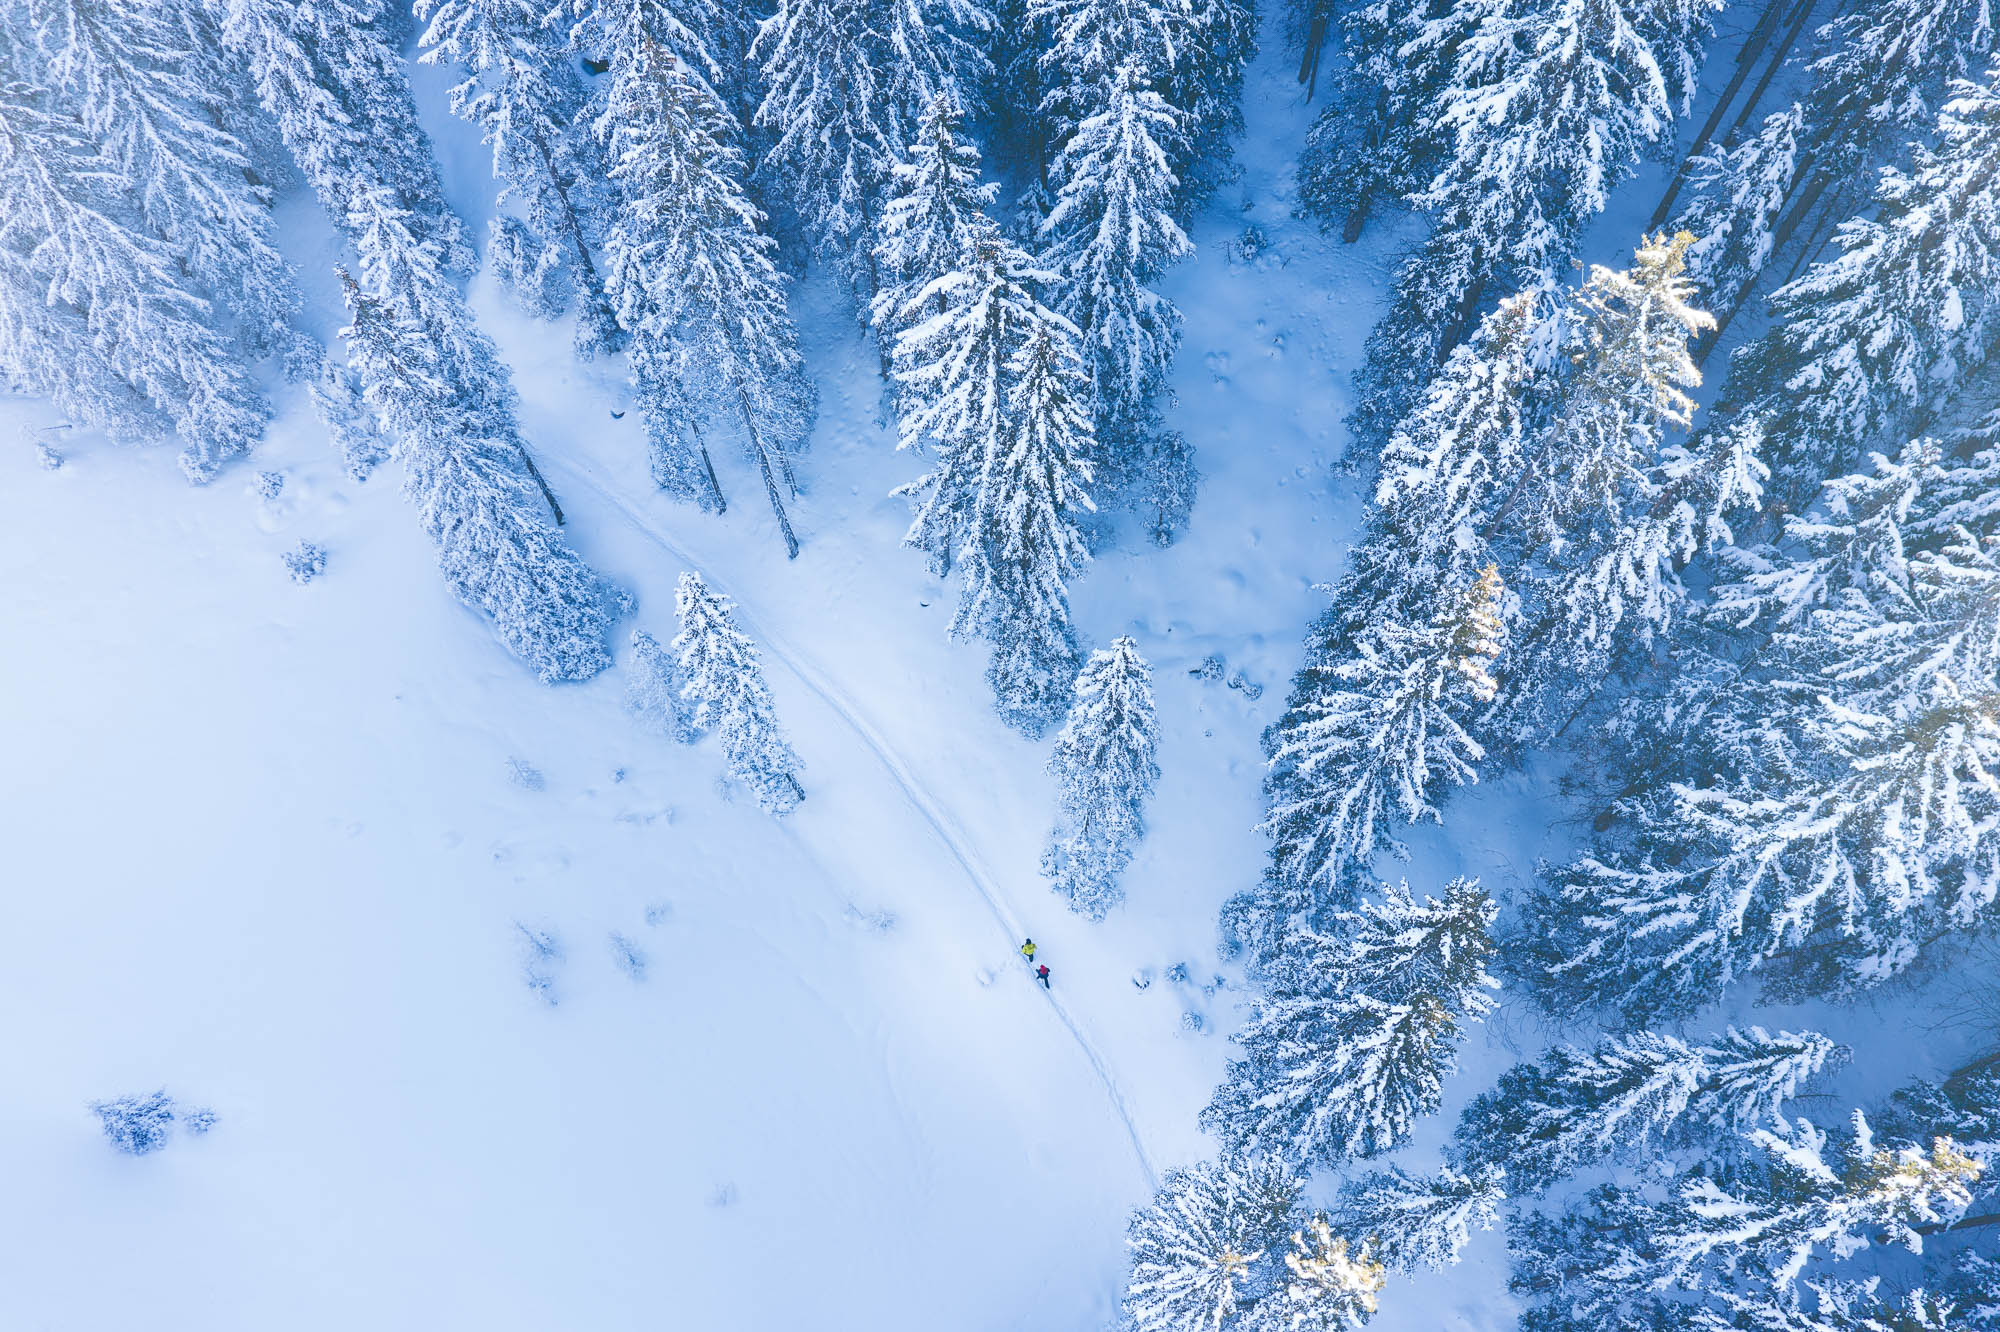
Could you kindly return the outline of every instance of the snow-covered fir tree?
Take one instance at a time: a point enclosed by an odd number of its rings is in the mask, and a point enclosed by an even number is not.
[[[1120,67],[1131,63],[1139,72],[1143,86],[1158,93],[1181,59],[1188,26],[1194,12],[1192,0],[1029,0],[1023,17],[1041,39],[1037,62],[1044,91],[1040,114],[1043,134],[1049,145],[1062,145],[1084,120],[1101,111],[1114,86]]]
[[[1538,437],[1519,489],[1507,502],[1506,526],[1524,564],[1514,581],[1523,604],[1512,630],[1499,698],[1485,722],[1492,735],[1510,742],[1555,733],[1594,695],[1623,652],[1645,648],[1684,611],[1688,598],[1679,573],[1702,547],[1731,541],[1729,514],[1755,508],[1762,495],[1761,435],[1753,418],[1739,429],[1710,431],[1691,449],[1670,442],[1670,432],[1687,428],[1695,405],[1687,392],[1701,382],[1687,344],[1714,320],[1694,306],[1684,259],[1691,235],[1648,238],[1627,271],[1595,266],[1577,298],[1583,340],[1560,410]]]
[[[444,269],[456,276],[471,272],[474,260],[460,221],[444,201],[431,142],[418,120],[383,0],[319,0],[302,6],[286,0],[216,0],[224,8],[223,40],[247,62],[259,103],[275,123],[287,151],[337,226],[345,223],[358,194],[387,188],[397,206],[410,213],[427,241],[436,244]]]
[[[1209,197],[1229,173],[1233,138],[1243,130],[1242,91],[1245,69],[1257,53],[1257,11],[1251,0],[1189,0],[1171,71],[1160,91],[1166,102],[1180,114],[1179,129],[1171,143],[1180,153],[1171,161],[1178,183],[1179,212],[1188,213],[1193,205]]]
[[[626,706],[649,730],[684,743],[692,743],[701,736],[682,698],[683,681],[677,657],[645,630],[634,630],[631,637],[632,657],[627,675]]]
[[[1809,64],[1811,82],[1804,113],[1815,140],[1804,190],[1866,178],[1865,166],[1875,151],[1898,138],[1912,139],[1929,129],[1953,81],[1976,78],[1996,46],[1995,16],[1987,0],[1879,0],[1837,15],[1819,34],[1824,52]]]
[[[1603,210],[1610,188],[1629,173],[1641,150],[1666,134],[1671,118],[1670,90],[1648,30],[1652,11],[1624,0],[1534,0],[1520,4],[1467,0],[1468,14],[1450,19],[1468,30],[1453,52],[1453,72],[1429,112],[1437,135],[1447,143],[1437,176],[1412,200],[1433,217],[1432,234],[1400,268],[1389,311],[1371,335],[1358,381],[1363,391],[1352,420],[1358,439],[1378,445],[1413,406],[1440,362],[1471,327],[1495,279],[1520,287],[1560,275],[1585,221]]]
[[[768,194],[785,198],[807,229],[819,254],[837,261],[864,301],[877,287],[871,241],[880,207],[879,196],[897,151],[907,142],[906,129],[878,86],[878,65],[867,0],[782,0],[774,14],[762,24],[751,54],[760,63],[764,94],[753,123],[772,140],[757,169]]]
[[[349,323],[342,333],[364,398],[386,427],[405,472],[404,489],[436,547],[446,580],[460,600],[491,618],[504,643],[545,681],[587,679],[611,662],[605,638],[628,598],[592,571],[561,538],[561,512],[518,432],[511,381],[492,344],[475,326],[454,278],[471,264],[460,222],[443,201],[429,139],[423,134],[380,7],[368,0],[330,0],[302,7],[269,0],[229,0],[223,37],[249,64],[260,102],[275,122],[284,145],[328,213],[349,236],[360,258],[360,279],[342,279]]]
[[[1923,1227],[1944,1225],[1960,1216],[1970,1198],[1967,1186],[1983,1172],[1949,1137],[1937,1137],[1927,1144],[1878,1144],[1865,1116],[1856,1111],[1849,1131],[1833,1136],[1801,1118],[1752,1132],[1752,1140],[1765,1156],[1764,1169],[1721,1181],[1703,1175],[1685,1180],[1675,1201],[1663,1209],[1649,1276],[1655,1285],[1691,1288],[1743,1272],[1782,1293],[1815,1257],[1844,1257],[1875,1239],[1921,1250]]]
[[[1775,1034],[1753,1027],[1730,1031],[1696,1046],[1670,1034],[1644,1031],[1606,1037],[1591,1049],[1558,1045],[1538,1064],[1518,1064],[1467,1106],[1457,1132],[1456,1149],[1474,1168],[1503,1172],[1509,1188],[1518,1193],[1538,1192],[1583,1167],[1689,1141],[1706,1133],[1719,1136],[1772,1123],[1782,1105],[1843,1051],[1829,1039],[1813,1032]]]
[[[1405,1271],[1442,1269],[1457,1263],[1474,1230],[1490,1230],[1506,1197],[1501,1169],[1489,1165],[1462,1172],[1445,1165],[1435,1175],[1418,1176],[1396,1167],[1356,1177],[1344,1184],[1333,1218],[1340,1232],[1364,1238],[1373,1257],[1387,1267]]]
[[[1504,645],[1498,568],[1490,565],[1468,585],[1442,590],[1436,615],[1413,628],[1389,617],[1362,633],[1349,656],[1319,673],[1312,692],[1297,698],[1267,735],[1269,811],[1263,828],[1272,836],[1275,872],[1282,878],[1332,898],[1376,849],[1397,847],[1395,828],[1437,817],[1434,799],[1440,787],[1476,780],[1475,765],[1486,752],[1467,727],[1468,719],[1494,695],[1490,667]]]
[[[1416,1119],[1438,1109],[1444,1079],[1453,1071],[1464,1024],[1489,1012],[1496,982],[1486,969],[1495,951],[1489,932],[1498,909],[1474,881],[1458,879],[1447,885],[1442,898],[1417,901],[1405,885],[1385,886],[1382,901],[1334,916],[1335,935],[1300,930],[1266,972],[1268,986],[1236,1040],[1244,1050],[1202,1117],[1234,1149],[1271,1153],[1297,1162],[1329,1164],[1391,1150],[1407,1139]]]
[[[1746,561],[1745,587],[1718,593],[1719,614],[1767,628],[1766,646],[1716,699],[1657,785],[1619,806],[1620,825],[1531,902],[1556,1003],[1616,1004],[1632,1015],[1686,1012],[1753,972],[1782,994],[1836,993],[1872,985],[1909,967],[1927,946],[1992,918],[2000,875],[1991,784],[2000,705],[1991,688],[2000,623],[2000,569],[1990,540],[1952,522],[1930,525],[1899,493],[1938,474],[1925,444],[1874,478],[1841,481],[1815,515],[1797,524],[1796,568],[1780,552]]]
[[[871,320],[886,355],[892,353],[902,332],[949,308],[946,296],[933,287],[957,272],[975,236],[987,234],[991,224],[985,213],[999,191],[997,183],[982,183],[978,147],[963,134],[963,109],[954,94],[936,95],[925,108],[907,152],[892,166],[889,193],[883,207],[875,253],[878,289],[871,305]]]
[[[395,269],[401,260],[436,260],[435,249],[410,242],[402,215],[385,192],[361,200],[374,203],[384,225],[362,230],[363,282],[342,274],[349,321],[341,333],[366,400],[385,426],[405,471],[404,490],[437,548],[441,570],[458,599],[491,618],[502,641],[545,682],[588,679],[609,664],[606,636],[628,599],[589,568],[563,540],[513,424],[509,391],[490,344],[470,325],[468,312],[436,268]],[[400,232],[404,244],[371,243],[370,238]]]
[[[1034,288],[1055,279],[988,222],[975,228],[960,268],[931,286],[946,308],[901,333],[894,354],[901,412],[899,447],[935,451],[931,470],[896,492],[909,497],[916,512],[905,543],[924,551],[935,574],[957,571],[963,588],[951,631],[957,637],[981,637],[994,646],[988,673],[1003,717],[1027,734],[1039,734],[1066,709],[1078,660],[1065,585],[1089,560],[1078,523],[1094,506],[1087,493],[1093,442],[1087,376],[1076,351],[1074,326],[1042,303]]]
[[[593,253],[601,231],[603,165],[595,141],[578,119],[586,96],[574,63],[566,57],[557,31],[539,0],[417,0],[416,15],[426,25],[420,40],[424,63],[455,65],[464,76],[449,93],[452,112],[478,127],[492,152],[494,177],[503,182],[497,202],[517,204],[523,216],[496,220],[494,249],[505,251],[504,271],[531,312],[553,317],[574,305],[578,312],[577,349],[584,355],[615,348],[620,336]]]
[[[682,573],[675,598],[682,629],[670,646],[681,683],[680,696],[686,708],[686,726],[699,733],[713,732],[723,747],[730,775],[749,788],[763,811],[778,815],[791,812],[805,797],[797,775],[802,763],[780,729],[754,644],[734,625],[730,601],[709,589],[697,573]]]
[[[1777,232],[1797,174],[1805,125],[1802,107],[1796,103],[1765,118],[1757,132],[1737,145],[1714,148],[1693,162],[1687,178],[1695,194],[1674,226],[1697,237],[1687,252],[1688,269],[1711,309],[1733,309],[1769,262],[1777,242]]]
[[[703,437],[711,421],[733,426],[761,477],[789,556],[799,552],[785,503],[796,490],[791,458],[806,445],[816,411],[816,395],[806,375],[762,214],[745,195],[735,122],[713,92],[668,46],[674,21],[655,0],[618,0],[618,9],[602,18],[612,84],[598,127],[622,201],[605,245],[606,281],[619,324],[630,333],[633,377],[648,435],[654,479],[671,493],[720,512],[726,503]]]
[[[1348,241],[1358,238],[1373,210],[1398,204],[1434,180],[1444,139],[1431,113],[1454,70],[1456,47],[1477,17],[1447,0],[1429,0],[1423,5],[1402,5],[1390,0],[1373,0],[1347,8],[1338,20],[1344,61],[1326,106],[1308,131],[1298,164],[1298,196],[1304,210]]]
[[[1145,831],[1143,809],[1160,774],[1155,759],[1159,736],[1151,685],[1151,671],[1131,637],[1120,637],[1106,650],[1092,653],[1075,680],[1074,699],[1048,765],[1058,784],[1058,823],[1042,858],[1042,872],[1076,912],[1099,920],[1124,897],[1118,880]]]
[[[1306,1179],[1277,1159],[1228,1156],[1167,1173],[1149,1207],[1134,1212],[1128,1230],[1131,1270],[1124,1298],[1124,1314],[1135,1332],[1178,1332],[1235,1327],[1239,1314],[1278,1284],[1286,1240],[1301,1223],[1300,1206]]]
[[[1394,430],[1383,452],[1366,542],[1355,553],[1353,573],[1342,583],[1337,600],[1342,623],[1356,628],[1382,614],[1406,616],[1429,604],[1443,586],[1472,582],[1493,559],[1489,531],[1496,508],[1518,483],[1524,467],[1532,407],[1527,400],[1536,376],[1535,345],[1543,320],[1533,294],[1525,294],[1504,300],[1467,343],[1455,349],[1417,410]]]
[[[101,152],[82,119],[34,81],[23,31],[0,31],[0,255],[0,361],[78,422],[123,438],[146,438],[173,429],[181,445],[181,466],[191,480],[206,481],[229,459],[246,451],[261,434],[269,412],[247,371],[240,346],[212,326],[210,305],[188,282],[171,246],[159,239],[131,195],[122,189],[119,164]]]
[[[1130,60],[1113,70],[1101,110],[1081,120],[1050,168],[1058,195],[1041,228],[1050,245],[1046,261],[1063,275],[1061,308],[1081,333],[1096,405],[1100,474],[1110,487],[1132,476],[1144,462],[1143,438],[1155,415],[1154,399],[1162,386],[1179,339],[1180,312],[1146,285],[1173,263],[1192,253],[1192,246],[1171,214],[1175,183],[1162,142],[1177,135],[1178,113],[1147,87],[1144,72]]]
[[[1939,400],[1988,361],[2000,322],[2000,77],[1998,67],[1980,82],[1960,82],[1938,116],[1936,147],[1919,149],[1909,170],[1885,170],[1877,189],[1878,215],[1843,222],[1837,237],[1842,253],[1816,265],[1772,296],[1773,330],[1738,352],[1720,411],[1759,415],[1772,441],[1777,498],[1793,508],[1807,503],[1823,478],[1856,466],[1867,449],[1890,450],[1925,427]]]
[[[750,52],[760,68],[764,92],[753,122],[771,140],[757,171],[773,197],[781,195],[804,224],[821,256],[836,260],[865,303],[881,285],[873,247],[884,194],[897,159],[918,133],[921,117],[936,97],[975,95],[984,86],[986,63],[979,46],[994,20],[978,0],[784,0],[762,25]]]
[[[193,288],[214,303],[253,353],[282,345],[300,299],[289,267],[277,250],[270,193],[254,141],[259,132],[239,91],[248,84],[241,63],[220,46],[209,12],[192,0],[153,4],[101,4],[78,0],[34,0],[27,7],[47,61],[46,72],[125,183],[147,228],[167,245]]]

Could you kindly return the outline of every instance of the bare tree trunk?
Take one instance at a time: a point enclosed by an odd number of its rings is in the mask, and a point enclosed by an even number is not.
[[[565,515],[552,491],[523,442],[516,438],[513,442],[516,451],[531,478],[534,480],[559,527],[565,525]]]
[[[772,469],[770,451],[762,440],[747,396],[739,386],[738,394],[745,430],[757,459],[771,505],[778,521],[789,558],[796,559],[799,552],[799,544],[794,533]],[[790,482],[790,470],[788,462],[784,470]],[[796,486],[792,485],[793,493],[796,497]]]

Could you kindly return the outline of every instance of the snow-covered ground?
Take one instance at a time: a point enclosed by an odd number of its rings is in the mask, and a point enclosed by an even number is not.
[[[1053,807],[1043,745],[1009,733],[991,711],[980,649],[945,641],[952,596],[900,544],[908,509],[887,493],[918,470],[883,427],[873,351],[822,283],[795,293],[824,404],[795,514],[805,552],[788,563],[746,468],[729,468],[730,513],[707,518],[655,493],[615,364],[577,364],[564,334],[520,319],[482,282],[475,303],[515,369],[525,425],[587,558],[638,594],[633,626],[669,637],[673,580],[691,567],[738,601],[806,767],[807,803],[782,823],[719,787],[720,756],[641,733],[624,709],[617,671],[582,687],[539,687],[448,594],[391,472],[350,483],[295,392],[261,452],[205,490],[184,485],[170,455],[49,433],[67,463],[43,472],[30,448],[0,449],[1,722],[8,948],[0,984],[9,1053],[0,1085],[0,1325],[10,1329],[690,1328],[1101,1329],[1115,1316],[1125,1217],[1159,1172],[1209,1152],[1194,1119],[1222,1068],[1242,982],[1215,961],[1215,910],[1261,871],[1258,732],[1276,715],[1321,583],[1337,575],[1359,502],[1337,465],[1348,375],[1406,233],[1386,224],[1345,248],[1291,217],[1291,165],[1309,117],[1274,30],[1249,85],[1243,170],[1194,229],[1201,253],[1166,285],[1187,316],[1170,421],[1196,441],[1206,482],[1187,538],[1164,552],[1116,532],[1075,594],[1091,642],[1130,632],[1157,670],[1164,776],[1123,908],[1099,926],[1068,916],[1035,869]],[[1565,832],[1545,781],[1500,777],[1419,842],[1412,882],[1478,872],[1504,895]],[[1499,1236],[1484,1236],[1447,1280],[1391,1287],[1378,1328],[1481,1329],[1510,1325]],[[215,1131],[138,1160],[107,1151],[85,1102],[159,1086],[220,1116]],[[442,116],[439,76],[416,74],[458,207],[482,227],[491,190],[474,137]],[[295,254],[324,307],[333,250],[308,205],[293,206]],[[326,575],[298,587],[279,561],[302,538],[327,548]],[[1512,1057],[1503,1038],[1472,1052],[1460,1086],[1471,1091]],[[1209,653],[1264,690],[1260,697],[1188,674]],[[0,403],[0,434],[50,426],[45,405]],[[1029,933],[1055,980],[1044,995],[1012,951]],[[286,476],[275,502],[254,493],[259,469]],[[1253,223],[1271,244],[1251,260],[1238,243]],[[1449,1121],[1440,1117],[1412,1151],[1433,1152]]]

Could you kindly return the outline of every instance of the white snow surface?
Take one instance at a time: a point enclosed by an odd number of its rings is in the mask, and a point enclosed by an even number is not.
[[[1160,1172],[1214,1150],[1194,1122],[1226,1060],[1244,982],[1214,958],[1216,909],[1262,870],[1259,731],[1277,716],[1308,623],[1342,564],[1359,503],[1337,463],[1349,373],[1411,224],[1379,224],[1346,248],[1291,216],[1293,159],[1310,118],[1273,22],[1248,89],[1243,169],[1192,230],[1200,252],[1166,283],[1187,318],[1169,420],[1196,443],[1205,480],[1190,532],[1164,552],[1118,529],[1074,593],[1089,644],[1131,633],[1156,669],[1164,773],[1122,907],[1099,926],[1069,916],[1035,867],[1054,810],[1046,747],[1011,734],[992,712],[980,647],[946,642],[952,597],[900,543],[909,512],[887,492],[921,470],[884,429],[874,350],[817,277],[793,295],[824,402],[795,514],[805,551],[788,563],[749,469],[726,461],[727,516],[705,517],[654,492],[618,362],[577,363],[564,330],[523,320],[482,279],[474,303],[515,371],[525,428],[587,558],[636,592],[635,626],[669,638],[674,580],[691,567],[737,602],[805,766],[806,804],[780,823],[722,785],[719,753],[643,733],[624,710],[619,669],[581,687],[540,687],[447,592],[391,467],[361,486],[344,477],[301,393],[287,389],[265,447],[205,489],[185,486],[168,449],[124,450],[59,430],[46,403],[0,401],[0,432],[48,440],[67,460],[45,472],[29,447],[0,449],[0,733],[9,944],[0,982],[9,1054],[0,1081],[0,1321],[7,1329],[780,1329],[1104,1329],[1116,1319],[1125,1219]],[[1545,780],[1503,774],[1452,806],[1405,870],[1420,889],[1478,873],[1504,898],[1571,834]],[[1393,1282],[1374,1326],[1388,1332],[1510,1326],[1497,1233],[1443,1280]],[[110,1151],[85,1103],[160,1087],[219,1122],[142,1159]],[[456,204],[479,229],[491,210],[484,149],[442,111],[441,74],[413,69]],[[286,232],[329,336],[332,236],[307,200],[290,203]],[[1461,1100],[1545,1033],[1503,1012],[1454,1084]],[[326,574],[299,587],[279,560],[303,538],[327,548]],[[1188,673],[1211,652],[1264,688],[1260,700]],[[1013,949],[1032,933],[1054,978],[1044,994]],[[1432,1163],[1457,1100],[1400,1160]],[[1272,246],[1245,262],[1236,242],[1254,222]],[[534,962],[527,931],[555,938],[561,957]],[[275,502],[256,497],[258,470],[286,474]],[[1634,231],[1655,191],[1640,185],[1622,225]],[[614,934],[646,959],[635,978]]]

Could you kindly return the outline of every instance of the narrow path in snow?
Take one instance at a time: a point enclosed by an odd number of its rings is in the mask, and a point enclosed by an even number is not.
[[[810,655],[794,647],[762,625],[743,599],[702,570],[705,579],[736,601],[740,624],[852,730],[885,770],[910,807],[919,815],[964,872],[997,924],[1010,954],[1026,933],[997,888],[994,877],[954,818],[926,793],[901,756],[849,698],[829,678]],[[1110,1068],[1069,1008],[1048,989],[1045,999],[1091,1065],[1130,1140],[1149,1187],[1157,1189],[1157,1174]],[[586,489],[616,510],[634,529],[691,568],[700,569],[702,563],[626,499],[562,456],[550,453],[541,464]]]

